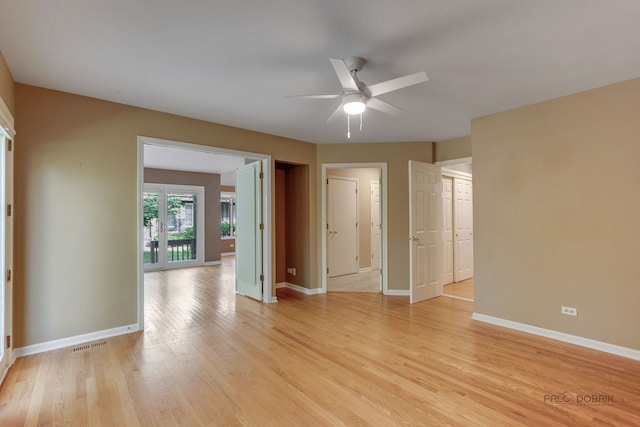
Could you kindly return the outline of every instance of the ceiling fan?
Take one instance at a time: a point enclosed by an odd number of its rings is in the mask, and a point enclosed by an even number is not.
[[[365,59],[358,57],[351,57],[344,60],[331,58],[329,59],[337,75],[342,87],[342,93],[325,95],[301,95],[287,96],[287,98],[310,99],[326,99],[343,98],[340,106],[332,113],[327,122],[331,120],[343,111],[349,116],[354,115],[361,115],[367,107],[395,116],[402,114],[403,110],[376,97],[380,95],[427,81],[429,76],[423,71],[368,86],[358,80],[357,74],[366,63]],[[346,135],[350,138],[350,129]],[[362,126],[362,117],[360,128]]]

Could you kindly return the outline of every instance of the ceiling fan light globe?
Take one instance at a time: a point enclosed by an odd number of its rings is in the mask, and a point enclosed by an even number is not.
[[[343,97],[343,108],[344,112],[350,115],[354,115],[361,114],[366,108],[365,97],[361,94],[350,94]]]

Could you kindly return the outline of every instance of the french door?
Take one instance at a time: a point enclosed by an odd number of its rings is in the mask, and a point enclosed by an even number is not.
[[[145,271],[151,270],[184,267],[203,265],[204,261],[204,187],[157,184],[145,184],[143,198],[143,234],[144,267]]]

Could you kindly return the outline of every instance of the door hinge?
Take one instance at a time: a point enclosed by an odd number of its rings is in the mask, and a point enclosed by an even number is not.
[[[12,270],[8,269],[10,270],[7,270],[6,279],[7,282],[11,281],[12,275]]]
[[[264,282],[264,276],[262,273],[260,276],[260,281],[263,282]]]
[[[357,229],[358,226],[358,222],[357,221],[355,225]]]
[[[264,230],[264,225],[262,222],[259,227],[261,229],[259,230]]]
[[[259,174],[259,178],[262,179],[263,179],[264,175],[263,172],[260,172]]]
[[[13,205],[9,204],[7,206],[7,215],[8,217],[12,216],[12,206]]]
[[[11,152],[12,150],[12,140],[8,140],[7,148],[8,152]]]
[[[11,336],[7,335],[6,338],[6,348],[11,348]]]
[[[326,182],[327,186],[329,183],[329,179],[327,179]]]
[[[328,275],[329,273],[329,268],[326,269],[327,273]]]

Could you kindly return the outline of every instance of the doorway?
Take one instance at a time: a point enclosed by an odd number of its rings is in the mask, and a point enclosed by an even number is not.
[[[138,140],[138,198],[139,202],[138,215],[138,247],[142,250],[138,250],[138,324],[140,329],[144,329],[144,262],[145,252],[144,205],[144,196],[145,164],[151,156],[145,153],[149,147],[164,150],[172,150],[165,166],[153,165],[156,169],[160,167],[171,170],[171,165],[175,165],[186,155],[189,159],[190,169],[175,169],[195,173],[199,173],[197,168],[203,168],[213,163],[213,158],[218,157],[222,159],[221,163],[226,164],[232,160],[240,165],[257,161],[261,165],[260,184],[261,205],[260,212],[260,229],[263,235],[260,245],[260,276],[261,280],[259,298],[265,302],[276,302],[272,294],[271,275],[271,203],[268,190],[270,186],[271,157],[267,155],[193,144],[140,136]],[[217,262],[205,259],[205,265],[220,264],[220,217],[221,193],[220,178],[218,178],[217,193],[209,197],[209,189],[205,188],[205,201],[214,205],[217,216],[210,217],[210,223],[218,221],[214,229],[218,235],[214,238],[213,252],[218,258]],[[211,252],[209,235],[211,231],[205,222],[204,250],[196,249],[196,253],[205,254]],[[246,262],[255,264],[257,259],[245,259],[241,257],[236,257],[236,266],[244,269],[241,264]],[[236,166],[229,172],[235,177]],[[222,174],[218,173],[218,177],[224,177],[226,173]],[[209,215],[206,210],[204,216]]]
[[[387,293],[387,231],[386,182],[387,167],[386,163],[352,163],[348,164],[322,164],[322,243],[321,292],[380,292]]]
[[[448,161],[447,166],[442,168],[442,194],[443,232],[442,237],[443,249],[442,268],[443,296],[474,302],[473,277],[473,196],[472,173],[470,159],[461,159],[462,163]]]

